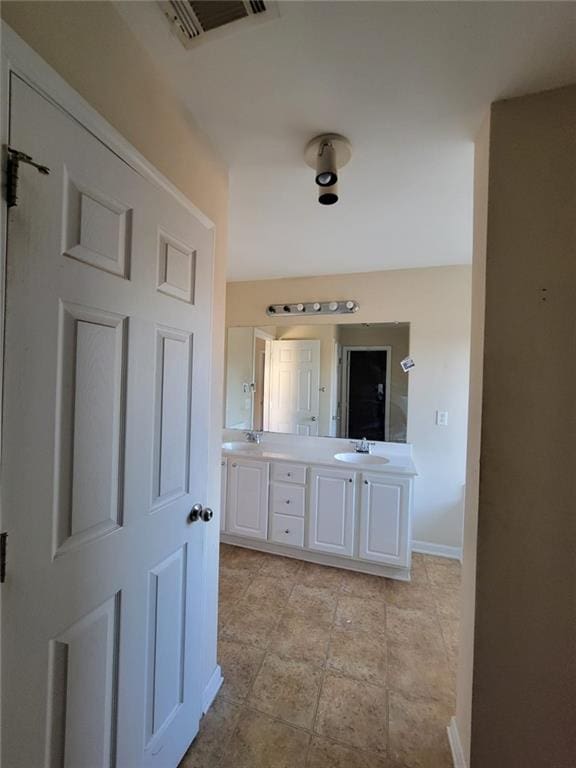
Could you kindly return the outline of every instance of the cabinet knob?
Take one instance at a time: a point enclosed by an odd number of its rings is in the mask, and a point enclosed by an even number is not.
[[[364,480],[364,484],[367,485],[369,484],[367,480]]]
[[[352,480],[354,479],[350,478],[348,480],[349,483],[351,483],[354,481]]]
[[[288,530],[287,528],[284,532],[286,533],[284,534],[289,534],[290,532],[289,528]]]
[[[232,465],[233,468],[235,468],[238,466],[236,465],[238,464],[234,463]]]
[[[292,475],[291,471],[290,473],[289,471],[287,474],[287,477],[291,477]]]
[[[286,504],[290,504],[290,500],[289,499],[285,501]]]

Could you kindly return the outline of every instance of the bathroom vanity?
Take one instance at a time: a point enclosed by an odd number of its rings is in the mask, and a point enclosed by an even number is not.
[[[355,453],[348,439],[304,437],[267,433],[260,444],[248,443],[241,432],[225,429],[222,458],[222,491],[221,540],[226,543],[323,564],[404,580],[410,578],[412,500],[415,469],[409,444],[376,442],[370,454]]]

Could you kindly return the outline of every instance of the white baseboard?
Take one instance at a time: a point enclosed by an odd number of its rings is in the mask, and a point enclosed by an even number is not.
[[[466,762],[461,742],[455,717],[452,717],[449,725],[447,728],[448,738],[451,750],[454,768],[467,768]]]
[[[223,677],[221,671],[220,665],[217,665],[203,693],[202,702],[202,711],[204,715],[212,704],[223,682]]]
[[[412,540],[412,551],[417,553],[426,554],[453,559],[462,560],[462,547],[442,545],[431,542]]]

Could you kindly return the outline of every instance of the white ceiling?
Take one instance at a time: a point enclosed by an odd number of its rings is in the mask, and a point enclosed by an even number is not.
[[[473,138],[491,101],[576,81],[576,2],[337,2],[326,0],[319,2],[280,2],[281,18],[188,51],[181,46],[155,2],[121,2],[120,11],[176,88],[197,121],[231,169],[229,280],[327,274],[466,263],[471,261]],[[340,202],[331,208],[318,205],[312,170],[303,163],[303,148],[312,136],[327,131],[343,133],[353,142],[353,160],[341,171]]]

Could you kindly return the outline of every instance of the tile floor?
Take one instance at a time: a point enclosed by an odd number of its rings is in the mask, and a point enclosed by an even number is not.
[[[460,571],[458,562],[416,554],[409,584],[221,545],[219,658],[225,681],[212,708],[202,720],[200,733],[179,768],[452,768],[445,729],[454,711],[454,699]]]

